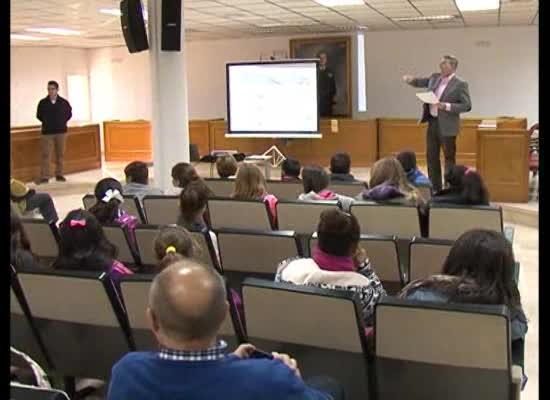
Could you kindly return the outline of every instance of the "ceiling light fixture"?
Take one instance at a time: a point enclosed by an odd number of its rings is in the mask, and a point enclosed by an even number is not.
[[[16,34],[10,34],[10,39],[15,40],[35,41],[41,41],[48,40],[48,38],[42,37],[32,36],[28,35]]]
[[[456,5],[459,10],[463,12],[471,11],[475,11],[494,10],[499,9],[500,5],[500,0],[456,0]]]
[[[81,35],[80,31],[73,30],[61,28],[30,28],[25,30],[28,32],[41,33],[48,34],[64,36],[76,36]]]
[[[450,15],[437,15],[433,16],[426,16],[408,17],[404,17],[392,18],[394,21],[399,22],[420,21],[426,21],[447,20],[451,20],[457,18],[456,16]]]
[[[365,5],[364,1],[362,0],[314,0],[315,2],[326,7],[335,7],[344,6],[361,5]]]
[[[116,8],[103,8],[99,10],[100,13],[109,15],[121,17],[121,13],[120,9]],[[143,16],[144,20],[148,20],[148,14],[147,10],[143,9]]]

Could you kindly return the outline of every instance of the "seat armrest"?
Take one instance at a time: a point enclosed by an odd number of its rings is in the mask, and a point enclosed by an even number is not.
[[[512,381],[513,399],[516,400],[520,400],[520,396],[523,376],[523,372],[521,366],[516,365],[512,365]]]

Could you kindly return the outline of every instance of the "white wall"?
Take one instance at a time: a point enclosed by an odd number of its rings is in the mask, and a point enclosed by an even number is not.
[[[441,56],[449,53],[455,55],[459,60],[458,75],[468,81],[473,107],[470,116],[527,116],[530,124],[538,121],[538,100],[539,96],[538,63],[539,48],[538,37],[538,27],[512,27],[508,28],[488,28],[452,30],[396,32],[374,32],[366,34],[367,81],[369,117],[388,116],[419,117],[421,108],[414,96],[415,90],[401,82],[402,74],[427,75],[436,71]],[[484,42],[480,47],[477,42]]]
[[[420,106],[414,95],[415,90],[401,83],[401,76],[406,73],[428,74],[436,70],[441,55],[451,53],[457,56],[460,62],[458,74],[469,82],[473,105],[471,116],[499,116],[504,115],[527,116],[530,124],[538,120],[538,27],[505,27],[499,28],[476,28],[447,30],[370,32],[366,34],[367,114],[354,113],[355,117],[401,116],[406,117],[419,117]],[[59,79],[63,89],[63,77],[76,68],[89,69],[92,119],[96,121],[107,119],[147,119],[151,118],[149,71],[149,56],[147,52],[130,55],[125,47],[85,50],[56,49],[53,55],[50,49],[12,48],[12,125],[20,125],[33,120],[36,102],[45,95],[45,82],[49,79]],[[194,42],[187,43],[184,50],[187,54],[189,113],[189,119],[225,118],[225,62],[259,59],[261,55],[268,56],[276,52],[288,52],[289,36],[280,37]],[[31,68],[38,58],[42,64],[40,70]],[[353,75],[357,68],[352,64]]]
[[[29,125],[39,124],[35,117],[39,100],[47,95],[47,81],[52,80],[57,80],[60,86],[60,96],[67,97],[67,76],[74,74],[88,76],[88,64],[87,51],[80,49],[41,47],[11,47],[10,66],[11,71],[10,82],[11,91],[10,96],[10,114],[12,126]]]

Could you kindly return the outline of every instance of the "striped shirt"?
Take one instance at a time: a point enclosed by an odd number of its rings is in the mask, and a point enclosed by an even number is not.
[[[221,339],[216,345],[205,350],[191,351],[172,350],[170,349],[162,348],[159,354],[159,358],[166,360],[179,361],[213,361],[221,359],[225,357],[225,352],[227,347],[227,343]]]

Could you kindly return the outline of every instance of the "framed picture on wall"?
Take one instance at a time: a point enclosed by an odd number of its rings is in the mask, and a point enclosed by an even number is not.
[[[319,106],[321,117],[333,117],[338,116],[351,117],[352,113],[351,78],[351,38],[348,36],[336,37],[325,37],[298,39],[290,39],[290,52],[291,58],[320,58],[319,77]]]

